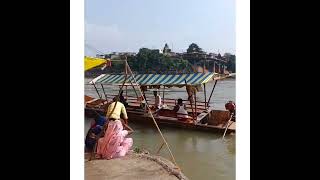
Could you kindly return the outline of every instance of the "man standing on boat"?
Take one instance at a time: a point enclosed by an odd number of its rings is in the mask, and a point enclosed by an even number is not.
[[[194,94],[196,90],[195,89],[195,88],[189,85],[187,85],[186,88],[188,95],[188,99],[190,102],[190,104],[194,104],[195,99],[194,98]]]
[[[113,99],[113,101],[108,107],[106,115],[108,119],[109,120],[113,121],[118,120],[120,120],[120,115],[123,114],[123,118],[125,122],[126,126],[128,124],[127,119],[128,121],[128,118],[125,106],[124,105],[124,104],[119,101],[119,97],[117,94]]]

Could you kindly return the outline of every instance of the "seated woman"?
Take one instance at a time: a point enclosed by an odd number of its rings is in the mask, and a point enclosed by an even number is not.
[[[187,121],[190,117],[188,116],[188,112],[186,111],[186,107],[183,103],[182,99],[180,97],[178,100],[178,104],[174,107],[174,111],[178,114],[177,115],[178,120],[185,121]]]
[[[103,138],[98,139],[97,154],[98,155],[103,158],[108,159],[116,158],[125,156],[128,151],[132,146],[133,142],[132,138],[126,138],[126,136],[130,133],[132,133],[125,130],[123,130],[123,128],[122,124],[120,120],[116,120],[114,121],[110,121],[108,125],[108,127]]]

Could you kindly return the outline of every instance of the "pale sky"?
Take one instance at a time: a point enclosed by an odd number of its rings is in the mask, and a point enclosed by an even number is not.
[[[167,42],[169,46],[174,52],[185,52],[188,47],[191,43],[195,43],[206,52],[212,52],[217,53],[218,51],[222,54],[229,52],[235,55],[235,0],[138,0],[85,0],[85,42],[90,46],[85,46],[85,55],[94,56],[98,53],[94,48],[104,53],[117,52],[138,52],[141,47],[156,49],[162,49]]]

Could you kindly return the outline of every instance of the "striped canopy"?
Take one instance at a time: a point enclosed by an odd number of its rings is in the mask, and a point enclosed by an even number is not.
[[[194,73],[190,74],[175,74],[177,75],[171,74],[139,74],[135,75],[136,82],[140,85],[168,85],[166,86],[173,85],[185,85],[185,81],[186,79],[188,85],[197,85],[201,84],[206,83],[212,80],[217,73]],[[91,81],[90,83],[114,84],[122,84],[126,76],[122,74],[120,75],[103,74]],[[127,78],[126,83],[135,82],[132,76],[128,75]]]

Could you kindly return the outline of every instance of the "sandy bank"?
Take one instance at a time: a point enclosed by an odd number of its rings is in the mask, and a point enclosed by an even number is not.
[[[158,156],[154,156],[147,154],[138,154],[131,152],[124,157],[110,160],[97,160],[85,161],[85,179],[88,180],[139,180],[175,180],[180,179],[187,180],[189,179],[176,169],[174,169],[175,166],[169,161],[165,159]]]

